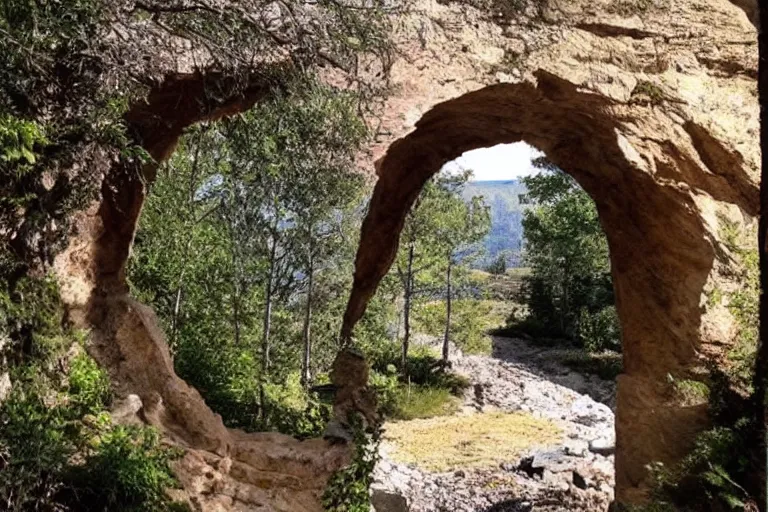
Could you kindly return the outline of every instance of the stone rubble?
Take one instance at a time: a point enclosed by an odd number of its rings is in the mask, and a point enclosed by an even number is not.
[[[609,407],[565,386],[550,381],[544,374],[529,366],[531,361],[510,355],[526,352],[503,349],[519,345],[521,341],[496,338],[496,354],[505,353],[507,360],[483,356],[464,355],[454,350],[452,359],[453,371],[468,377],[472,385],[465,391],[464,406],[458,414],[474,414],[499,410],[507,412],[524,411],[555,422],[563,431],[562,444],[534,449],[515,460],[506,461],[493,468],[459,468],[443,473],[432,473],[414,466],[398,463],[393,455],[396,448],[385,441],[382,445],[381,460],[375,469],[371,495],[375,512],[477,512],[574,511],[593,512],[606,511],[613,498],[614,476],[614,414]],[[600,382],[600,392],[609,396],[612,383]]]

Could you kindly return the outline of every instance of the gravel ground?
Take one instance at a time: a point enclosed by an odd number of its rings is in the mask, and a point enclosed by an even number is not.
[[[452,359],[453,370],[469,378],[471,385],[465,393],[461,414],[477,414],[496,411],[521,411],[553,421],[564,432],[561,441],[554,445],[532,447],[515,460],[509,460],[489,468],[458,468],[446,473],[432,473],[416,466],[397,463],[396,446],[384,440],[381,451],[382,459],[375,470],[372,497],[376,512],[443,512],[570,511],[598,512],[606,510],[613,496],[614,415],[609,406],[594,400],[592,396],[603,398],[606,403],[613,403],[614,383],[578,374],[547,360],[546,349],[532,348],[523,340],[494,338],[494,357],[464,355],[455,350]]]

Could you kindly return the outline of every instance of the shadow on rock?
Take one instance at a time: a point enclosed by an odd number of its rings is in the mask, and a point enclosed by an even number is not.
[[[481,512],[528,512],[533,510],[533,505],[531,501],[519,498],[501,501],[484,510]]]

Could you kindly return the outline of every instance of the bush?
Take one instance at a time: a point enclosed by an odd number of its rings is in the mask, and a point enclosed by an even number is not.
[[[379,449],[381,432],[378,428],[372,432],[368,433],[363,429],[361,420],[358,417],[353,425],[353,439],[355,448],[350,465],[335,472],[329,480],[322,498],[322,502],[325,512],[369,512],[371,509],[369,489],[372,482],[372,473],[379,458]]]
[[[283,384],[268,383],[265,390],[267,402],[267,417],[262,429],[269,430],[275,430],[302,439],[321,436],[331,415],[331,405],[318,399],[316,395],[306,392],[300,382],[299,372],[291,372]]]
[[[419,417],[428,417],[453,413],[456,409],[456,396],[460,395],[470,384],[466,377],[449,372],[443,361],[428,347],[416,346],[409,356],[409,382],[401,382],[398,373],[399,353],[389,354],[389,358],[374,360],[373,369],[369,378],[369,385],[376,392],[380,411],[383,415],[400,419],[407,419]]]
[[[619,320],[615,306],[608,306],[594,313],[585,308],[581,310],[578,328],[578,335],[584,348],[591,352],[600,352],[606,350],[621,351],[621,330]]]
[[[16,382],[13,392],[0,409],[0,423],[4,426],[0,435],[0,503],[9,511],[48,509],[103,510],[168,510],[172,503],[165,495],[165,489],[175,482],[168,463],[175,453],[160,445],[157,433],[150,428],[112,426],[108,413],[104,412],[104,384],[106,376],[89,357],[80,355],[74,386],[71,382],[69,393],[63,392],[44,397],[40,392],[52,389],[50,382]]]
[[[507,267],[506,258],[506,254],[502,253],[491,263],[487,266],[486,271],[491,274],[496,275],[501,275],[505,273]]]
[[[160,446],[158,435],[149,429],[114,427],[106,410],[111,396],[109,377],[84,350],[85,334],[64,327],[62,310],[55,282],[51,279],[21,278],[10,292],[3,290],[0,300],[4,314],[0,316],[0,335],[7,335],[12,341],[13,357],[11,369],[13,387],[10,395],[0,406],[0,508],[11,511],[40,510],[167,510],[173,504],[165,495],[165,489],[174,481],[167,463],[173,453]]]
[[[752,430],[747,420],[740,420],[730,427],[717,426],[698,435],[693,450],[676,467],[668,468],[658,462],[649,467],[655,483],[654,500],[657,506],[669,506],[669,510],[697,511],[702,510],[726,510],[739,511],[756,509],[755,504],[743,486],[737,482],[745,482],[750,471],[749,448],[752,443]]]
[[[81,354],[73,359],[68,376],[69,388],[70,406],[76,409],[80,415],[93,414],[104,408],[111,401],[111,391],[108,377],[104,371],[100,369],[94,360],[85,354]]]
[[[385,374],[375,371],[371,371],[369,378],[369,387],[376,393],[379,411],[386,416],[391,415],[396,408],[396,403],[399,384],[396,368],[392,367],[391,371]]]
[[[170,462],[178,453],[161,445],[158,433],[153,428],[130,426],[117,426],[109,429],[91,442],[95,447],[82,466],[76,468],[70,478],[70,483],[73,487],[72,496],[80,504],[87,504],[87,508],[92,510],[139,511],[166,511],[172,509],[172,505],[164,491],[177,483],[171,473]]]

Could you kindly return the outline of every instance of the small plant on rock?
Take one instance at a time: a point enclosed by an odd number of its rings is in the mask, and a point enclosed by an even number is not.
[[[381,431],[379,427],[375,427],[370,433],[363,428],[363,422],[357,415],[352,423],[354,448],[352,460],[350,464],[334,473],[329,480],[322,498],[324,509],[328,512],[369,512],[371,508],[369,492],[369,488],[372,482],[372,473],[379,459],[379,448],[381,436]]]

